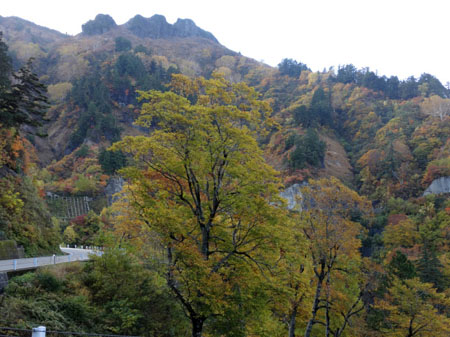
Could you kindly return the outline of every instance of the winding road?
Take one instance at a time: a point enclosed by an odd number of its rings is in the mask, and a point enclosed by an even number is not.
[[[58,255],[38,257],[31,258],[27,258],[4,260],[0,260],[0,272],[10,272],[14,271],[23,270],[33,269],[44,266],[57,264],[64,263],[68,263],[78,261],[86,261],[90,259],[90,255],[102,255],[103,252],[89,249],[68,248],[60,247],[61,251],[68,255]]]

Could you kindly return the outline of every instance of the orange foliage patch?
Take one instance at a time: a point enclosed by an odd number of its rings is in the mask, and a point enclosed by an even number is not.
[[[388,225],[396,225],[402,221],[403,221],[409,218],[404,214],[393,214],[388,217]]]

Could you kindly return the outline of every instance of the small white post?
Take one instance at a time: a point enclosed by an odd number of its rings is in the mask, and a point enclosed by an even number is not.
[[[56,264],[56,256],[57,255],[53,254],[53,264]]]
[[[46,335],[46,327],[44,326],[38,326],[40,327],[33,328],[32,331],[32,337],[45,337]]]
[[[14,270],[17,270],[17,261],[15,258],[13,261],[13,266]]]

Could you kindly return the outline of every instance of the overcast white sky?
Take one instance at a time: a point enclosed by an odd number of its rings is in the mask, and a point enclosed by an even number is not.
[[[190,18],[200,27],[214,34],[221,44],[245,55],[275,66],[284,58],[291,58],[307,64],[313,70],[321,70],[328,67],[351,63],[358,67],[369,67],[380,75],[396,75],[403,79],[411,75],[418,77],[425,72],[438,77],[444,85],[450,78],[449,55],[450,19],[450,0],[272,0],[143,0],[78,0],[74,1],[52,0],[1,0],[0,16],[17,16],[56,30],[73,35],[81,33],[81,25],[99,13],[112,15],[117,24],[123,24],[138,13],[147,18],[155,14],[163,14],[171,24],[178,18]]]

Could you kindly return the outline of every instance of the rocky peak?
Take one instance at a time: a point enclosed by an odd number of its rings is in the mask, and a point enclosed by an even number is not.
[[[212,41],[217,42],[218,42],[216,38],[211,33],[204,30],[196,26],[196,24],[190,19],[178,19],[176,23],[173,26],[175,33],[176,37],[185,37],[196,36],[201,37],[212,40]]]
[[[200,28],[190,19],[178,19],[176,23],[172,25],[167,22],[165,17],[161,15],[154,15],[149,18],[145,18],[140,15],[137,15],[128,21],[124,26],[134,34],[142,38],[147,38],[145,37],[156,39],[164,38],[187,37],[202,37],[213,41],[218,42],[216,38],[210,33]]]
[[[155,15],[150,18],[145,18],[140,15],[136,15],[135,17],[131,19],[125,24],[125,28],[129,30],[134,34],[142,38],[147,38],[145,37],[156,39],[165,38],[171,35],[172,26],[167,22],[164,16],[160,15]]]
[[[112,17],[108,15],[102,14],[98,14],[95,18],[94,20],[90,20],[84,24],[82,26],[82,33],[86,35],[97,35],[102,34],[108,31],[117,26],[117,25]]]

